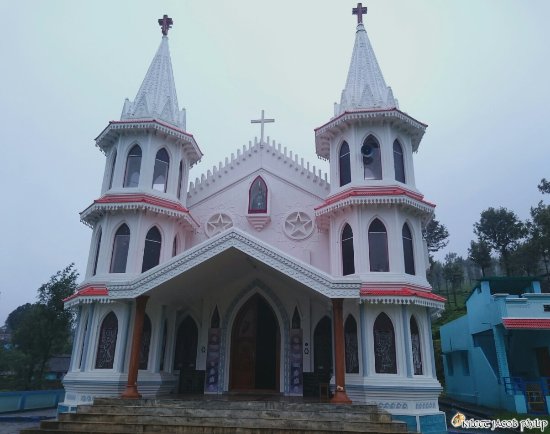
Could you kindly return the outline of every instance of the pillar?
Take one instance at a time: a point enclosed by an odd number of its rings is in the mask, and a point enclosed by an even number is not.
[[[132,344],[126,389],[121,396],[122,398],[131,399],[137,399],[141,398],[137,388],[137,383],[139,364],[139,358],[143,328],[146,304],[148,300],[149,296],[140,296],[136,298],[136,310],[132,335]]]
[[[343,299],[339,298],[340,299],[332,299],[333,309],[334,348],[335,372],[335,394],[330,403],[339,404],[351,404],[351,401],[347,395],[345,389],[345,353],[344,338],[343,315]]]

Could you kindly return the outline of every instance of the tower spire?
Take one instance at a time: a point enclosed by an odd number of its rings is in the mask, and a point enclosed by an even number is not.
[[[166,15],[158,20],[163,36],[159,47],[152,61],[134,100],[130,101],[126,99],[121,116],[121,120],[132,119],[158,119],[169,123],[181,129],[185,130],[185,109],[179,110],[172,67],[167,35],[169,30],[173,24],[173,20]]]
[[[357,16],[357,20],[356,37],[349,69],[345,87],[342,92],[340,104],[335,104],[335,117],[346,111],[366,109],[385,109],[397,107],[397,102],[394,98],[391,88],[386,85],[383,76],[364,26],[362,16],[367,13],[367,8],[362,6],[362,3],[358,3],[357,8],[352,8],[352,14]]]

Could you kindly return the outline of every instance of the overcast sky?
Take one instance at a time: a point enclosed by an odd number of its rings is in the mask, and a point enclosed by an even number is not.
[[[36,300],[36,289],[58,270],[73,262],[83,275],[88,254],[91,230],[79,222],[78,214],[99,196],[105,160],[93,141],[110,120],[119,119],[125,97],[133,100],[162,37],[156,20],[167,12],[175,21],[169,35],[172,60],[180,106],[187,108],[187,130],[194,135],[205,156],[191,174],[192,180],[259,134],[259,126],[249,124],[263,110],[277,122],[266,125],[266,133],[322,169],[327,166],[316,158],[313,129],[329,121],[344,86],[354,41],[356,19],[351,14],[354,2],[335,1],[251,0],[213,1],[183,0],[167,1],[58,1],[0,0],[0,134],[2,151],[0,181],[4,188],[0,218],[0,325],[16,306]],[[436,205],[437,218],[448,227],[451,237],[447,250],[466,255],[474,223],[488,206],[506,206],[527,219],[530,207],[542,199],[535,186],[542,177],[550,178],[550,149],[548,136],[550,89],[549,25],[550,3],[546,0],[513,1],[501,0],[398,1],[374,0],[364,3],[370,8],[364,22],[386,81],[400,102],[400,108],[429,126],[415,158],[417,187]]]

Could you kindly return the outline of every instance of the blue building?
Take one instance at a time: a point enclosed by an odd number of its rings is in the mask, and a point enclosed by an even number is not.
[[[514,277],[491,277],[480,280],[466,301],[467,314],[441,327],[440,332],[447,395],[454,399],[470,403],[522,413],[550,413],[550,294],[542,293],[538,278]]]

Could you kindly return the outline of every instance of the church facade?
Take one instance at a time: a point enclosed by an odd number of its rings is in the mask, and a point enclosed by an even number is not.
[[[445,432],[445,420],[437,401],[441,387],[436,377],[431,334],[431,316],[444,308],[444,299],[432,293],[425,273],[429,261],[422,231],[435,209],[415,187],[413,158],[427,126],[400,110],[382,75],[362,21],[364,10],[359,4],[354,47],[346,84],[332,118],[314,131],[317,156],[330,162],[330,174],[324,174],[279,144],[260,138],[238,150],[190,184],[189,169],[200,161],[202,152],[186,125],[185,110],[179,109],[168,46],[169,17],[159,20],[164,35],[134,101],[125,101],[120,121],[111,121],[96,139],[96,145],[107,156],[100,197],[80,214],[81,221],[93,229],[86,276],[76,292],[64,302],[67,308],[75,309],[78,318],[70,369],[63,382],[67,394],[60,408],[66,412],[99,396],[152,397],[170,394],[270,393],[291,396],[331,396],[332,403],[375,403],[422,432]]]

